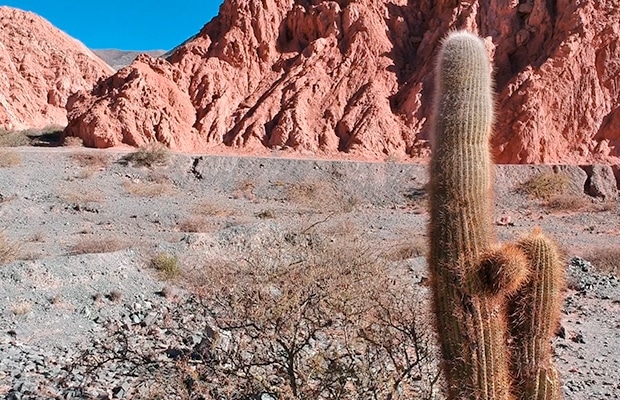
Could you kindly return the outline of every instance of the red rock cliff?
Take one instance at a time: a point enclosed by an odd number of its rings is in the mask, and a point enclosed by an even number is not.
[[[65,106],[68,96],[76,91],[92,87],[100,78],[113,73],[112,69],[97,57],[81,43],[67,35],[36,14],[2,6],[0,12],[0,128],[8,130],[13,129],[38,128],[50,125],[67,125]]]
[[[617,0],[583,1],[502,0],[493,2],[379,0],[335,1],[305,0],[225,0],[218,15],[200,33],[174,51],[163,68],[171,70],[156,80],[147,78],[159,74],[145,56],[90,92],[83,92],[68,104],[70,123],[66,133],[84,138],[85,142],[100,146],[158,140],[177,148],[203,150],[212,147],[257,150],[269,148],[291,148],[301,153],[337,156],[341,152],[373,158],[416,156],[427,152],[428,99],[432,98],[432,72],[437,44],[449,29],[471,29],[486,38],[494,57],[499,104],[494,145],[497,160],[504,163],[577,162],[610,161],[620,156],[620,60],[619,35],[620,5]],[[138,103],[126,104],[124,113],[102,113],[100,109],[114,109],[123,98],[141,98]],[[157,126],[161,117],[167,121],[165,136]],[[162,105],[172,96],[175,100],[166,109]],[[179,113],[176,103],[186,110]]]

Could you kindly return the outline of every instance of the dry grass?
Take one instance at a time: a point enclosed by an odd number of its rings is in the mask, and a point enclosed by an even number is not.
[[[21,164],[21,158],[19,154],[13,151],[6,150],[4,149],[0,149],[0,168],[5,168],[17,166]]]
[[[0,265],[9,263],[15,260],[18,256],[20,250],[20,246],[16,243],[9,240],[4,233],[0,231]]]
[[[567,188],[570,181],[570,179],[567,175],[560,173],[548,172],[544,172],[534,176],[520,186],[520,191],[531,197],[538,199],[547,200],[563,194]]]
[[[616,246],[612,247],[600,249],[592,250],[585,258],[592,263],[598,272],[604,274],[609,274],[620,278],[620,247]]]
[[[180,222],[177,226],[180,231],[183,232],[195,233],[206,232],[208,231],[209,223],[205,218],[197,216],[192,216]]]
[[[79,153],[75,153],[70,156],[71,160],[81,168],[93,168],[98,169],[105,168],[109,165],[110,161],[107,155],[102,153],[85,153],[81,152]]]
[[[117,238],[101,238],[90,237],[79,239],[76,243],[69,248],[69,252],[71,255],[88,254],[109,253],[119,251],[128,247],[127,245]]]
[[[216,203],[209,201],[201,201],[193,207],[193,213],[200,216],[207,217],[228,217],[232,216],[236,214],[236,210],[229,205],[224,206],[224,205]]]
[[[63,139],[62,145],[66,147],[83,147],[83,141],[81,138],[73,136],[68,136]]]
[[[160,183],[149,181],[144,181],[135,180],[131,181],[127,181],[123,182],[123,186],[126,191],[131,194],[135,196],[146,197],[155,197],[167,195],[171,195],[175,193],[175,189],[173,185],[169,183]]]
[[[150,263],[151,267],[158,271],[162,279],[167,280],[172,280],[177,279],[180,275],[180,269],[178,259],[174,256],[167,253],[159,253],[152,259]]]
[[[237,185],[232,194],[234,199],[246,199],[252,201],[256,200],[256,196],[254,193],[255,186],[253,182],[249,180],[245,180]]]
[[[13,314],[17,316],[22,316],[28,314],[32,311],[32,305],[30,302],[26,301],[22,301],[11,306],[10,309]]]
[[[423,238],[415,238],[408,241],[402,241],[394,243],[391,247],[384,252],[383,256],[386,260],[395,262],[398,261],[402,261],[417,257],[424,256],[427,252],[427,244]]]
[[[100,194],[93,192],[89,192],[87,188],[77,185],[73,185],[57,189],[57,193],[58,197],[65,202],[70,203],[96,203],[104,201]]]
[[[10,147],[29,146],[35,144],[49,145],[58,143],[64,129],[63,126],[51,125],[43,128],[23,130],[18,130],[6,131],[0,130],[0,147]]]
[[[122,160],[134,166],[142,167],[141,166],[150,168],[156,166],[166,166],[170,161],[170,153],[166,146],[158,143],[141,147],[135,152],[124,156]]]
[[[353,197],[347,198],[342,195],[334,186],[325,181],[307,181],[293,183],[286,185],[286,200],[291,202],[318,212],[342,212],[347,213],[352,211],[359,206],[359,199]]]

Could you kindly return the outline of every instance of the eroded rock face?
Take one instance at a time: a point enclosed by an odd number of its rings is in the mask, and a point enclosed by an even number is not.
[[[8,130],[15,129],[38,128],[50,125],[66,125],[67,121],[65,107],[68,96],[75,91],[91,87],[101,78],[111,74],[114,71],[81,43],[54,27],[47,21],[35,14],[8,7],[1,6],[0,14],[0,128]]]
[[[172,121],[165,142],[183,148],[202,150],[209,147],[255,151],[283,147],[307,154],[334,156],[344,153],[374,159],[414,157],[428,154],[428,120],[432,95],[434,57],[439,42],[449,29],[469,29],[481,34],[494,58],[499,107],[493,144],[496,160],[502,163],[573,163],[612,162],[620,157],[620,56],[619,35],[620,5],[617,1],[583,2],[529,0],[521,3],[515,0],[480,2],[382,0],[333,1],[307,0],[225,0],[218,17],[205,26],[199,34],[175,50],[168,60],[177,73],[164,75],[151,90],[150,102],[139,102],[121,114],[106,112],[107,126],[115,126],[115,139],[97,139],[111,134],[91,127],[100,114],[113,107],[112,91],[122,97],[138,85],[133,75],[122,71],[90,93],[83,93],[68,105],[71,123],[68,134],[80,136],[88,143],[137,143],[159,139],[148,116],[157,111]],[[176,104],[192,103],[193,115],[183,111],[180,118],[171,107],[161,108],[175,87]],[[195,141],[190,145],[182,145],[188,137]],[[143,85],[155,84],[143,77]],[[130,67],[137,70],[142,59]]]
[[[69,122],[64,135],[82,137],[85,146],[104,148],[126,144],[139,147],[156,141],[163,143],[173,149],[183,151],[193,151],[204,142],[192,126],[195,118],[195,111],[186,93],[182,92],[176,82],[181,72],[165,60],[152,58],[143,53],[131,65],[123,68],[114,75],[102,82],[90,92],[82,91],[70,97],[67,104]]]

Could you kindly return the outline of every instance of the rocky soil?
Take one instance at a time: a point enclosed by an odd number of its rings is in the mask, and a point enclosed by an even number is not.
[[[127,152],[76,148],[41,149],[25,147],[10,150],[21,159],[18,165],[0,168],[0,226],[9,242],[20,244],[18,259],[0,267],[0,393],[8,399],[81,398],[183,398],[192,382],[176,380],[179,358],[197,354],[209,331],[210,320],[183,280],[167,281],[150,265],[154,256],[162,252],[178,257],[182,277],[206,269],[215,260],[240,260],[249,247],[267,252],[277,247],[276,240],[289,231],[304,235],[316,230],[333,242],[346,241],[359,234],[376,248],[389,250],[405,243],[424,243],[427,218],[425,204],[426,166],[388,162],[375,163],[289,159],[276,152],[267,158],[174,155],[169,165],[146,168],[122,160]],[[551,209],[517,190],[524,181],[554,168],[545,166],[499,166],[496,175],[496,219],[499,238],[507,240],[538,226],[556,238],[566,254],[568,283],[560,330],[553,343],[567,399],[611,399],[620,397],[620,279],[588,261],[593,250],[617,250],[620,218],[617,200],[604,202],[582,194],[588,175],[577,166],[560,169],[572,179],[572,199],[583,208]],[[411,253],[392,263],[416,286],[427,276],[424,257]]]

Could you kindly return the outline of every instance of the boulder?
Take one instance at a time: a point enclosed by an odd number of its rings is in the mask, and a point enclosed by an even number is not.
[[[607,200],[614,200],[618,198],[618,185],[612,167],[608,165],[592,165],[584,167],[584,169],[588,175],[588,179],[585,186],[587,194],[594,197],[598,197]]]

